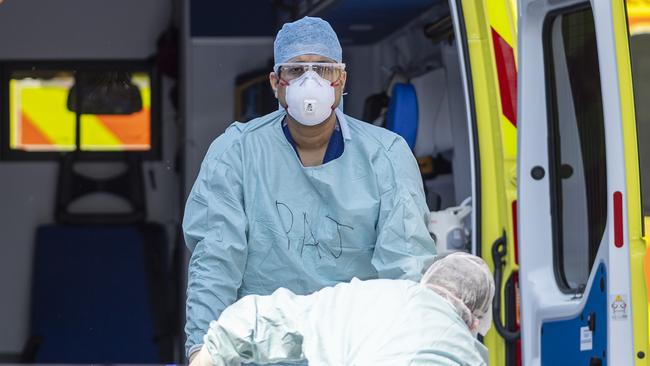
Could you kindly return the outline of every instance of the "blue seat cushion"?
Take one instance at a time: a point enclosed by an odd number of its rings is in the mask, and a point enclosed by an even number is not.
[[[159,363],[159,351],[155,343],[155,328],[148,282],[145,252],[145,234],[136,226],[76,226],[51,225],[40,227],[37,232],[34,262],[31,316],[31,334],[42,338],[35,362],[78,363]]]
[[[414,149],[416,142],[418,127],[418,106],[415,88],[412,84],[400,83],[396,83],[393,88],[387,115],[386,128],[398,134],[404,138],[412,150]]]

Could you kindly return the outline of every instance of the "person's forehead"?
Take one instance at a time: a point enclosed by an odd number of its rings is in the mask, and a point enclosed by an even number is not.
[[[321,55],[311,54],[306,54],[304,55],[300,55],[292,58],[287,62],[318,62],[335,63],[337,62],[327,57]]]

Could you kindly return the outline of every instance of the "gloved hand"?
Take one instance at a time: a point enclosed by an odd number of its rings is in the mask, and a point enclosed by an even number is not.
[[[193,356],[189,365],[190,366],[214,366],[214,364],[210,355],[205,345],[203,345],[200,350],[199,352],[194,355]]]

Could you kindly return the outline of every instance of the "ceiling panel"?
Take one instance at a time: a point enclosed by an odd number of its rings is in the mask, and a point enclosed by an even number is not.
[[[330,22],[344,44],[370,44],[378,41],[399,29],[424,12],[446,0],[337,0],[316,15],[322,17]],[[277,30],[276,20],[280,15],[271,0],[242,0],[238,1],[190,0],[191,33],[192,37],[249,37],[274,36]]]

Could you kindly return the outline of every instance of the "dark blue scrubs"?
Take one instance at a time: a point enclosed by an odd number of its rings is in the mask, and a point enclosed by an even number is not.
[[[337,123],[331,137],[330,138],[327,149],[324,156],[322,164],[325,164],[340,157],[344,151],[344,139],[339,125],[337,121]],[[293,147],[297,154],[299,159],[300,159],[295,141],[291,135],[291,134],[287,123],[285,119],[282,124],[284,134],[288,141]]]

